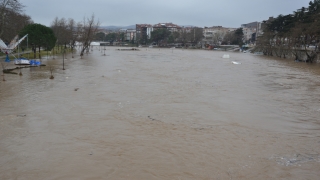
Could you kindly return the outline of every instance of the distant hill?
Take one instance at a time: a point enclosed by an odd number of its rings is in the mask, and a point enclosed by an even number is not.
[[[126,29],[135,29],[136,27],[136,25],[130,25],[128,26],[100,26],[100,28],[109,30],[113,30]]]

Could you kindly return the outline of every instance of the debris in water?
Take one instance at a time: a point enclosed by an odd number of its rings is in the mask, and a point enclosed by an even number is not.
[[[153,121],[157,119],[151,118],[149,115],[148,118]]]
[[[74,91],[76,91],[80,88],[75,88]]]
[[[300,166],[300,164],[310,162],[320,162],[320,155],[318,154],[296,154],[290,157],[286,156],[283,157],[277,156],[270,158],[271,159],[275,159],[278,164],[286,166],[296,166],[296,165]]]
[[[230,55],[229,54],[225,54],[221,57],[224,58],[230,58]]]
[[[236,61],[232,61],[233,64],[237,64],[237,65],[242,63]]]

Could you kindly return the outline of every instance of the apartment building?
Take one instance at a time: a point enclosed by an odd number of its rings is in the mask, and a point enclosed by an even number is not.
[[[172,32],[180,32],[182,28],[179,26],[170,22],[171,23],[160,23],[153,25],[153,28],[154,30],[164,28]]]
[[[241,28],[243,28],[244,38],[243,40],[246,42],[250,43],[254,43],[259,35],[263,34],[262,33],[261,23],[259,22],[250,22],[252,23],[243,24],[242,23]]]
[[[203,29],[203,33],[204,37],[202,41],[202,44],[207,45],[205,44],[216,45],[220,45],[225,35],[229,32],[235,31],[238,28],[228,28],[220,26],[213,26],[211,27],[204,27]]]

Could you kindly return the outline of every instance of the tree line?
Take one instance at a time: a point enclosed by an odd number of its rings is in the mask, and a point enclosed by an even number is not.
[[[59,19],[58,17],[55,18],[51,24],[51,28],[57,39],[56,44],[56,45],[64,47],[64,49],[68,47],[71,48],[72,53],[75,47],[76,46],[80,46],[81,50],[80,51],[80,56],[83,56],[85,52],[89,52],[91,42],[94,40],[98,30],[99,25],[99,21],[96,21],[94,15],[92,15],[92,16],[88,18],[84,18],[83,21],[77,22],[75,20],[71,18],[67,19],[63,18]]]
[[[314,62],[317,56],[316,52],[319,50],[320,24],[320,0],[310,1],[308,8],[303,7],[299,9],[292,14],[284,15],[280,15],[275,18],[271,18],[263,22],[262,26],[263,30],[263,35],[257,38],[256,51],[262,51],[266,55],[272,56],[276,56],[282,58],[293,57],[297,60],[302,60],[308,62]]]
[[[99,26],[99,21],[96,21],[94,14],[90,17],[84,17],[82,21],[77,22],[71,18],[67,19],[63,18],[60,19],[57,17],[53,20],[50,27],[35,23],[32,20],[28,15],[24,14],[23,9],[25,6],[18,0],[0,0],[0,37],[4,42],[8,44],[13,37],[18,34],[21,38],[28,33],[28,42],[24,41],[20,45],[24,47],[30,46],[35,56],[36,54],[36,50],[39,49],[39,59],[40,57],[40,49],[52,50],[55,46],[60,47],[64,49],[69,48],[73,51],[76,45],[82,48],[80,50],[80,54],[82,57],[84,53],[89,50],[91,42],[92,42]]]
[[[234,31],[229,32],[224,35],[223,37],[219,36],[219,34],[213,37],[217,40],[214,41],[217,41],[221,39],[222,40],[221,43],[223,45],[231,45],[229,44],[235,45],[239,45],[239,47],[243,47],[242,46],[244,43],[243,37],[244,38],[243,28],[239,28]]]
[[[106,34],[103,32],[99,32],[95,34],[94,40],[99,41],[106,41],[112,43],[112,42],[117,41],[121,42],[125,41],[125,33],[121,32],[113,32]]]
[[[17,35],[21,29],[23,29],[26,25],[34,23],[33,22],[31,18],[31,17],[25,14],[24,15],[23,9],[25,6],[18,0],[0,0],[0,38],[6,43],[10,43],[11,39]]]
[[[181,31],[177,32],[178,31],[173,31],[173,32],[168,29],[164,28],[158,28],[151,32],[151,37],[149,40],[146,36],[141,38],[140,37],[139,43],[142,44],[154,43],[158,45],[165,45],[175,43],[180,43],[183,45],[187,45],[185,44],[189,43],[193,45],[196,45],[202,40],[203,36],[203,29],[201,28],[195,27],[188,30],[186,30],[182,29]]]

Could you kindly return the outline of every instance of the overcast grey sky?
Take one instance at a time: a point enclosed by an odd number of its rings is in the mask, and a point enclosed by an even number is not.
[[[77,21],[82,21],[84,17],[90,17],[93,13],[102,26],[111,25],[125,26],[144,23],[151,24],[170,22],[180,25],[192,25],[201,27],[208,26],[240,27],[241,24],[249,23],[249,22],[266,20],[271,16],[277,17],[280,13],[284,15],[289,14],[302,7],[308,7],[310,0],[20,0],[25,6],[25,14],[29,15],[35,23],[37,23],[49,26],[55,17],[62,18],[72,18]]]

